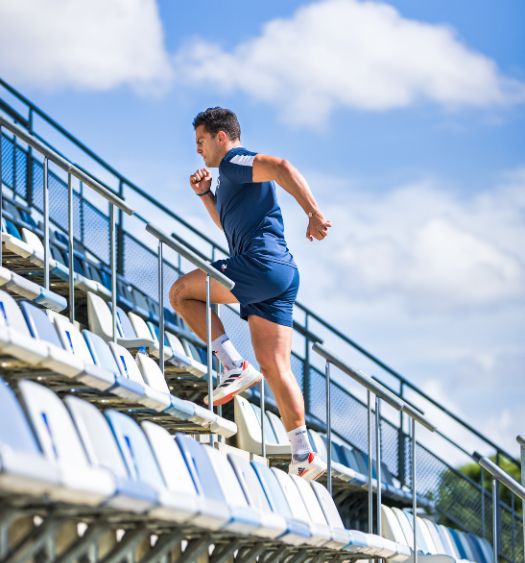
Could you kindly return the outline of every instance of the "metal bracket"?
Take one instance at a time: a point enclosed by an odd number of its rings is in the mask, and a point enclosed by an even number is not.
[[[73,542],[56,561],[56,563],[73,563],[80,559],[90,547],[92,545],[96,543],[100,537],[102,535],[107,531],[107,527],[102,525],[92,525],[85,531],[83,535]]]
[[[156,563],[169,553],[181,540],[183,536],[182,532],[179,533],[167,534],[161,536],[155,545],[140,561],[140,563]]]
[[[207,549],[210,544],[212,543],[210,535],[205,535],[203,538],[191,540],[188,544],[185,550],[182,554],[177,563],[193,563],[203,551]]]
[[[121,563],[122,559],[126,557],[131,551],[135,549],[138,544],[149,534],[149,530],[139,529],[135,530],[127,531],[121,540],[102,561],[102,563]]]

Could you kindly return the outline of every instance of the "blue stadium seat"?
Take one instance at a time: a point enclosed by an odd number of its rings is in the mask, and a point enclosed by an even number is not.
[[[90,463],[94,467],[104,468],[110,472],[115,484],[115,489],[113,495],[104,501],[104,505],[118,510],[142,513],[156,505],[158,495],[156,490],[147,483],[130,474],[125,464],[108,422],[104,415],[93,405],[77,397],[69,396],[64,399],[81,439]]]
[[[58,465],[44,456],[24,413],[14,393],[0,377],[0,488],[4,491],[14,492],[27,495],[43,495],[60,486],[60,474]]]
[[[260,517],[261,523],[260,527],[255,532],[256,535],[273,539],[277,538],[284,534],[287,528],[286,519],[281,515],[273,512],[253,466],[250,461],[238,455],[229,453],[228,459],[234,470],[237,478],[242,488],[248,502],[250,506],[258,511]]]
[[[283,492],[275,475],[270,468],[263,464],[253,460],[251,463],[257,475],[272,511],[284,517],[286,521],[287,529],[279,539],[292,545],[300,545],[306,543],[311,536],[310,528],[306,522],[296,519],[292,513],[290,506]]]
[[[22,380],[19,385],[20,395],[46,458],[58,465],[63,488],[52,493],[53,498],[74,504],[99,505],[112,496],[115,490],[115,483],[109,471],[103,468],[91,467],[70,415],[65,406],[55,393],[43,386],[32,381]]]
[[[230,510],[223,495],[221,487],[213,468],[208,458],[203,450],[203,446],[188,436],[178,433],[176,436],[176,440],[187,466],[198,494],[202,499],[202,511],[194,518],[194,523],[200,526],[214,530],[222,529],[230,522]]]

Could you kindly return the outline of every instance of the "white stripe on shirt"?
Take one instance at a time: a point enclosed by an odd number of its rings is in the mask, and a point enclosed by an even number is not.
[[[255,157],[255,155],[235,155],[230,161],[231,163],[236,164],[243,166],[253,166],[253,162]]]

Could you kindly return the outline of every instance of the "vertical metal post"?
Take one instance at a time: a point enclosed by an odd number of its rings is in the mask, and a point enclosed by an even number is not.
[[[182,259],[180,254],[178,254],[177,257],[177,270],[178,276],[176,277],[180,278],[182,274]]]
[[[481,527],[482,537],[486,539],[486,519],[485,496],[485,487],[484,470],[481,466],[480,469],[481,491]]]
[[[511,492],[511,514],[512,520],[511,533],[511,537],[512,561],[516,560],[515,556],[516,548],[516,522],[515,499],[515,495]]]
[[[373,457],[372,420],[372,395],[370,390],[367,390],[367,428],[368,450],[368,457],[369,461],[368,466],[368,533],[373,533],[374,530],[373,525],[374,518],[373,517],[373,490],[372,483],[373,475],[372,464],[370,461]]]
[[[3,139],[3,135],[1,125],[0,127],[0,238],[1,236],[1,230],[3,226],[3,166],[2,155]],[[3,254],[1,240],[0,243],[0,268],[3,264]]]
[[[84,197],[83,182],[79,180],[79,203],[80,207],[79,211],[80,219],[80,241],[83,247],[84,246],[85,238],[85,232],[84,201]]]
[[[110,258],[111,280],[112,289],[111,290],[112,314],[112,339],[116,344],[117,338],[117,324],[116,320],[117,298],[117,283],[116,260],[116,252],[115,219],[114,205],[110,203]]]
[[[117,213],[117,272],[122,275],[124,274],[125,266],[124,232],[124,215],[123,211],[119,208]],[[124,199],[124,185],[122,179],[119,179],[119,185],[118,194],[121,199]]]
[[[305,329],[306,335],[304,336],[305,340],[305,346],[303,368],[303,393],[305,408],[306,413],[309,413],[311,409],[310,382],[310,340],[308,336],[309,332],[309,315],[306,311],[305,318]]]
[[[381,400],[376,394],[375,401],[375,407],[376,411],[375,416],[376,438],[376,482],[377,486],[376,495],[376,516],[377,520],[376,525],[376,533],[381,536],[381,509],[382,501],[381,478],[381,421]],[[369,459],[369,464],[372,464],[372,459]]]
[[[220,383],[222,376],[222,364],[218,356],[216,356],[216,362],[217,382]],[[220,305],[216,303],[215,308],[215,313],[220,320]],[[222,406],[217,406],[217,414],[222,417],[223,411]],[[218,442],[225,442],[225,437],[219,433],[218,438]]]
[[[331,432],[332,428],[331,419],[331,386],[330,363],[327,359],[325,366],[326,397],[326,413],[327,435],[327,488],[330,494],[332,494],[332,447]]]
[[[72,174],[68,171],[68,248],[69,278],[68,282],[69,286],[69,318],[71,323],[74,323],[75,319],[75,305],[74,282],[74,235],[73,202],[73,193]]]
[[[404,412],[401,409],[399,412],[399,424],[397,449],[398,451],[398,476],[401,486],[406,485],[406,439],[404,430],[405,426],[404,422],[405,418]],[[402,400],[404,397],[404,382],[401,382],[399,395]]]
[[[413,521],[413,541],[414,563],[417,563],[418,559],[417,550],[417,494],[416,471],[416,449],[417,445],[416,438],[416,421],[413,417],[411,420],[411,430],[412,439],[411,448],[412,460],[411,458],[412,474],[411,478],[412,484],[412,499]]]
[[[492,481],[492,509],[493,515],[492,521],[493,533],[493,557],[495,563],[498,561],[498,530],[497,507],[498,501],[497,496],[496,479],[493,478]]]
[[[210,274],[206,274],[206,318],[207,340],[207,365],[208,387],[208,397],[209,409],[213,414],[213,391],[212,368],[212,337],[211,314]],[[213,432],[210,435],[210,445],[213,446],[215,441]]]
[[[523,486],[525,486],[525,440],[521,435],[517,436],[517,440],[520,446],[521,460],[521,481]],[[523,526],[524,554],[525,558],[525,501],[522,500],[522,510]]]
[[[260,401],[261,421],[260,419],[261,427],[261,454],[263,458],[266,458],[266,448],[265,425],[264,423],[265,419],[265,379],[263,375],[260,385]]]
[[[44,222],[44,286],[46,290],[49,290],[50,284],[49,259],[49,204],[48,181],[48,160],[45,156],[43,164],[43,200]]]
[[[164,283],[163,260],[163,244],[159,239],[158,244],[158,292],[159,314],[159,365],[163,375],[164,375],[165,364],[164,355]]]

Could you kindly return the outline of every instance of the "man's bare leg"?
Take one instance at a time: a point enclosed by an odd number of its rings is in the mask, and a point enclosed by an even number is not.
[[[290,362],[292,341],[292,328],[275,323],[251,314],[248,319],[254,351],[261,370],[271,389],[276,399],[283,422],[287,431],[293,430],[305,424],[304,411],[304,400],[300,388],[292,371]]]
[[[171,305],[176,311],[202,340],[206,341],[207,336],[206,329],[206,274],[200,270],[195,270],[180,278],[172,285],[169,296]],[[222,285],[211,278],[210,283],[210,296],[212,304],[229,304],[238,302],[234,295]],[[212,310],[212,341],[225,333],[223,324],[219,317]]]

